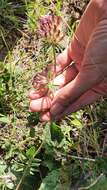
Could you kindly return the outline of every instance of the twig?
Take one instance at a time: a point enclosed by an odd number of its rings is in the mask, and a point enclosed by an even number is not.
[[[13,181],[14,180],[16,179],[15,176],[5,175],[4,176],[0,176],[0,180],[8,180],[8,179]]]
[[[102,172],[93,183],[86,187],[81,187],[77,190],[87,190],[94,186],[104,175]]]
[[[70,158],[81,160],[88,161],[95,162],[95,159],[87,158],[76,156],[68,155],[69,159]]]
[[[81,182],[89,178],[92,174],[92,172],[90,172],[88,173],[84,176],[84,174],[82,174],[79,180],[78,182],[77,180],[77,182],[73,188],[69,190],[78,190],[79,186],[80,186]]]
[[[23,36],[29,39],[31,38],[26,34],[26,33],[19,29],[17,29]]]

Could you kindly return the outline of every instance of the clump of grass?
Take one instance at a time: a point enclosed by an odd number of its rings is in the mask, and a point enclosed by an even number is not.
[[[5,0],[1,0],[0,3],[0,53],[0,60],[3,60],[7,53],[13,46],[16,41],[17,37],[20,37],[21,35],[18,29],[21,29],[22,26],[24,21],[25,15],[25,6],[23,2],[19,1],[13,1]],[[14,38],[14,42],[13,44],[13,40]]]

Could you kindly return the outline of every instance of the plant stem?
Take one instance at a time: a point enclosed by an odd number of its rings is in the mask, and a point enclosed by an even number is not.
[[[21,190],[22,185],[24,180],[25,179],[28,172],[28,168],[29,169],[31,165],[33,160],[35,157],[40,151],[44,142],[42,142],[35,154],[33,156],[28,162],[28,164],[24,171],[23,175],[18,184],[15,190]]]
[[[54,68],[54,72],[53,79],[56,75],[56,57],[55,44],[52,44],[53,54],[54,63],[53,66]]]
[[[88,190],[89,189],[98,183],[101,179],[102,177],[103,179],[104,175],[102,172],[97,178],[94,182],[93,180],[93,183],[86,187],[80,187],[79,190]]]
[[[87,158],[75,156],[69,155],[67,157],[74,159],[86,161],[93,162],[95,162],[95,159]]]

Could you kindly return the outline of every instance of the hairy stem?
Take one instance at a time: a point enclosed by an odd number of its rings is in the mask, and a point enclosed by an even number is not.
[[[54,72],[53,79],[56,75],[56,55],[55,44],[52,44],[53,54],[54,64],[53,62]]]

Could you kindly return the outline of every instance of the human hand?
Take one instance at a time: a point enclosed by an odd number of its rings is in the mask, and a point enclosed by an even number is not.
[[[75,85],[77,77],[79,74],[74,66],[74,65],[70,66],[63,72],[54,79],[54,84],[59,85],[59,90],[55,92],[54,97],[54,99],[50,99],[52,98],[48,95],[44,95],[44,89],[37,92],[35,91],[30,92],[31,103],[30,104],[30,109],[33,111],[41,112],[41,120],[43,121],[47,121],[52,119],[54,120],[58,120],[67,115],[78,110],[83,107],[94,102],[95,101],[103,95],[105,95],[107,91],[107,83],[106,79],[101,79],[100,77],[98,78],[99,84],[94,87],[91,89],[86,91],[83,95],[76,99],[76,98],[73,94],[73,93],[78,96],[80,92],[80,88],[79,81],[81,82],[81,80],[78,81],[78,85],[76,87]],[[86,90],[89,82],[87,77],[86,81],[86,85],[83,85],[83,89]],[[74,76],[75,78],[76,79],[72,80]],[[90,78],[93,80],[96,78]],[[94,73],[96,75],[99,73]],[[84,82],[84,78],[82,81]],[[71,90],[72,92],[72,93],[70,92]],[[93,74],[91,75],[94,76]]]
[[[101,9],[97,8],[96,1],[94,5],[94,1],[90,1],[90,4],[80,23],[80,25],[78,28],[74,39],[69,47],[69,51],[67,50],[65,51],[64,56],[60,57],[58,64],[59,71],[63,71],[54,79],[54,84],[59,85],[59,90],[55,92],[53,100],[48,94],[44,94],[44,89],[41,93],[41,90],[37,92],[31,92],[30,95],[31,102],[30,105],[30,109],[33,111],[37,111],[41,112],[41,120],[48,120],[50,119],[57,120],[70,113],[74,112],[87,105],[92,103],[102,96],[107,93],[107,62],[106,64],[107,58],[107,19],[101,19],[97,24],[93,23],[94,19],[99,16],[99,11],[101,15]],[[73,60],[77,60],[75,67],[69,65],[72,57]],[[64,70],[60,68],[65,68],[68,64],[69,66]],[[92,29],[94,25],[95,29]],[[82,46],[83,48],[85,50],[82,50]],[[86,47],[83,45],[86,44]],[[77,63],[81,63],[78,65]]]
[[[107,50],[106,46],[107,42],[107,34],[105,39],[104,39],[100,37],[100,38],[96,40],[96,37],[94,33],[92,37],[92,38],[86,50],[83,61],[80,65],[79,71],[78,73],[76,67],[78,67],[76,63],[74,68],[74,65],[70,65],[61,73],[54,79],[54,84],[60,85],[59,86],[59,88],[54,95],[54,99],[52,100],[48,95],[44,95],[44,91],[43,93],[39,91],[37,92],[31,92],[30,95],[31,102],[30,105],[30,109],[33,111],[37,111],[42,112],[41,116],[42,120],[49,120],[51,115],[51,119],[56,120],[57,120],[70,113],[78,110],[86,105],[90,104],[97,100],[98,98],[107,93],[107,66],[106,62],[107,58]],[[100,30],[101,26],[102,28],[103,23],[99,23],[99,25],[96,31]],[[67,66],[67,61],[65,65],[60,62],[59,67],[60,69],[62,64],[63,69],[66,64]],[[107,30],[105,26],[105,31]],[[102,37],[102,32],[100,34]],[[70,61],[69,59],[68,64]],[[100,52],[99,54],[97,53]]]
[[[53,75],[54,70],[54,66],[52,65],[50,65],[40,73],[36,75],[33,79],[33,85],[36,90],[34,90],[30,91],[29,96],[31,100],[30,105],[30,107],[31,111],[35,111],[42,112],[46,111],[50,106],[52,101],[52,97],[56,95],[54,94],[53,94],[52,90],[51,90],[46,86],[48,86],[48,82],[47,78],[48,72],[50,72],[50,69]],[[57,77],[52,81],[53,84],[58,86],[60,88],[62,87],[69,82],[69,81],[74,79],[77,74],[78,71],[77,70],[74,66],[69,64],[73,61],[72,60],[70,52],[70,47],[68,47],[64,52],[57,56],[56,67],[56,73],[55,73]]]

